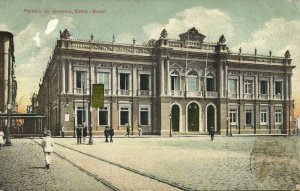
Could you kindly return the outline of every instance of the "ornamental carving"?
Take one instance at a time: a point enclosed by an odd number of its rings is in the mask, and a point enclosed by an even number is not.
[[[131,66],[128,64],[122,63],[124,64],[118,64],[118,69],[131,69]]]
[[[151,67],[150,66],[142,65],[136,65],[137,69],[140,71],[151,71]]]
[[[185,33],[183,33],[179,35],[181,41],[198,41],[202,43],[204,38],[207,36],[202,35],[204,34],[199,33],[197,29],[194,27],[190,29]]]
[[[155,47],[156,45],[156,40],[154,39],[152,39],[148,41],[146,45],[146,47]]]
[[[223,44],[227,41],[226,40],[224,36],[223,34],[219,39],[219,43],[222,44]]]
[[[70,39],[71,35],[68,30],[69,29],[65,29],[62,33],[60,30],[60,39]]]
[[[243,74],[246,76],[255,76],[255,73],[253,72],[247,72]]]
[[[238,72],[234,71],[229,71],[228,74],[231,75],[238,75]]]
[[[167,38],[168,37],[168,33],[167,33],[166,29],[163,29],[160,35],[160,38]]]
[[[109,68],[111,67],[111,63],[107,62],[103,62],[105,63],[98,63],[97,62],[96,67]]]
[[[291,55],[290,54],[289,50],[286,51],[284,56],[286,57],[284,58],[290,58]]]

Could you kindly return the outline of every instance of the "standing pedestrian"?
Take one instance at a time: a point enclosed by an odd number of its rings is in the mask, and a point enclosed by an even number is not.
[[[113,142],[114,130],[112,127],[113,126],[110,126],[109,133],[110,138],[110,142]]]
[[[80,124],[77,126],[76,132],[77,134],[77,144],[81,144],[82,130],[82,128]]]
[[[126,136],[128,136],[129,138],[130,132],[130,128],[128,124],[127,126],[126,132]]]
[[[86,144],[87,128],[86,124],[85,126],[84,124],[83,133],[83,144]]]
[[[44,139],[43,137],[42,145],[45,158],[45,162],[46,164],[45,169],[49,170],[48,169],[50,168],[51,160],[51,153],[53,152],[54,142],[52,138],[51,137],[51,131],[49,130],[47,130]]]
[[[61,129],[61,135],[64,139],[64,125]]]
[[[110,132],[109,134],[109,130],[108,126],[106,126],[104,131],[105,139],[105,143],[108,143],[108,139]]]
[[[140,125],[139,126],[138,130],[139,136],[142,136],[142,129]]]
[[[4,142],[4,135],[3,131],[0,131],[0,150]]]
[[[212,127],[210,127],[210,133],[212,142],[213,141],[215,133],[215,129]]]

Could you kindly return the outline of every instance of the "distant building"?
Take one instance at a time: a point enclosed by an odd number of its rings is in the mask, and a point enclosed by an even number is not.
[[[0,113],[7,113],[8,111],[11,113],[17,112],[16,95],[17,97],[17,82],[14,73],[15,58],[14,55],[14,47],[13,34],[9,32],[1,31],[0,32]],[[0,130],[3,130],[5,125],[5,121],[1,119],[0,124]]]
[[[63,126],[66,135],[74,135],[76,125],[88,122],[89,82],[89,71],[91,71],[91,84],[104,83],[105,95],[104,108],[92,109],[91,121],[94,134],[102,134],[105,126],[113,126],[117,133],[125,133],[127,125],[137,134],[140,125],[144,134],[154,134],[167,135],[172,127],[172,133],[179,134],[207,134],[209,127],[214,127],[219,134],[261,134],[286,134],[292,130],[291,120],[294,112],[291,86],[292,71],[295,66],[292,65],[289,50],[281,57],[273,56],[271,50],[269,55],[258,55],[256,50],[251,54],[243,54],[241,48],[238,53],[232,53],[226,45],[226,38],[222,35],[217,43],[204,42],[205,36],[199,33],[195,28],[191,28],[185,33],[179,35],[180,39],[176,40],[169,39],[167,31],[163,30],[159,39],[150,41],[146,44],[136,44],[135,40],[130,44],[118,44],[114,42],[103,42],[91,40],[79,40],[71,38],[68,30],[62,32],[51,57],[41,83],[37,98],[38,102],[38,112],[47,116],[47,127],[57,134]]]

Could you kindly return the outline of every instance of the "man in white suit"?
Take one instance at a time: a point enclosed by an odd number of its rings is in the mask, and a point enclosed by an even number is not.
[[[52,138],[51,137],[51,131],[49,130],[48,129],[44,138],[43,137],[42,145],[44,153],[46,165],[45,169],[47,169],[48,170],[50,166],[51,162],[51,153],[53,152],[54,142]]]

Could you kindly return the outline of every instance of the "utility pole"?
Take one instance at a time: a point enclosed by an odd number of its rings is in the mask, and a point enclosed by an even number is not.
[[[93,143],[93,139],[92,135],[93,135],[92,129],[91,116],[91,108],[92,94],[91,87],[92,89],[91,82],[91,42],[92,42],[94,37],[93,34],[91,34],[89,44],[89,94],[88,111],[88,115],[89,131],[89,144],[92,145]]]

